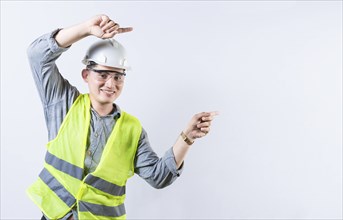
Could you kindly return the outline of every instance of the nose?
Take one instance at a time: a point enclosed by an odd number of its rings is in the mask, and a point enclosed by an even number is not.
[[[114,77],[110,77],[106,82],[106,84],[105,82],[106,87],[110,88],[114,88],[116,84],[116,79],[115,81]]]

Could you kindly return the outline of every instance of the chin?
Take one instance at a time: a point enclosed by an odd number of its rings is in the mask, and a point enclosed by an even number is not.
[[[100,101],[102,104],[107,104],[111,103],[112,104],[116,99],[116,97],[112,98],[101,98]]]

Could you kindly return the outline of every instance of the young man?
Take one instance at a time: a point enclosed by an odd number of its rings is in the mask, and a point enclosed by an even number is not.
[[[196,138],[201,138],[209,132],[211,123],[217,112],[207,112],[196,114],[182,132],[173,147],[168,150],[162,158],[158,157],[150,146],[146,132],[142,127],[138,119],[121,110],[114,102],[120,95],[123,89],[126,72],[128,68],[124,46],[112,39],[115,35],[132,31],[132,27],[122,28],[106,15],[98,15],[82,23],[63,29],[59,29],[42,36],[33,42],[28,49],[28,55],[33,75],[44,109],[49,139],[44,167],[37,180],[28,190],[28,194],[45,215],[41,219],[125,219],[126,215],[124,204],[125,196],[125,186],[127,179],[136,173],[155,188],[162,188],[172,184],[181,173],[184,157]],[[97,42],[90,47],[83,61],[86,66],[82,71],[82,78],[89,86],[89,94],[82,94],[61,75],[55,63],[59,56],[64,52],[74,43],[86,37],[92,35],[102,39]]]

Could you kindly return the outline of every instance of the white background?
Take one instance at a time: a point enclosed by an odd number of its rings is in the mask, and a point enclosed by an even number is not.
[[[220,114],[214,122],[210,134],[194,144],[185,162],[185,169],[181,177],[170,187],[160,190],[154,189],[137,176],[128,181],[126,206],[129,219],[235,219],[280,218],[335,219],[342,217],[342,1],[271,1],[183,2],[179,1],[165,2],[150,1],[122,2],[62,2],[23,2],[1,1],[1,219],[37,219],[42,215],[25,194],[25,190],[36,178],[42,167],[47,136],[42,107],[31,74],[26,55],[26,48],[35,38],[56,28],[69,26],[83,21],[99,13],[107,14],[122,26],[133,26],[135,31],[116,37],[127,48],[133,71],[129,72],[123,94],[117,101],[121,108],[138,117],[147,131],[153,147],[161,157],[172,144],[195,112],[218,110]],[[83,92],[87,92],[87,88],[81,79],[82,59],[88,45],[96,39],[90,37],[73,45],[58,61],[60,72]]]

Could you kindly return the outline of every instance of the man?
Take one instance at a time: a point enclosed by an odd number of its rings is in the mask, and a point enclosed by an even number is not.
[[[150,146],[146,132],[142,127],[138,119],[121,110],[114,102],[120,95],[122,91],[128,66],[124,47],[112,38],[116,35],[132,31],[132,27],[122,28],[106,15],[98,15],[82,23],[41,36],[31,44],[28,50],[29,61],[44,109],[49,138],[44,168],[40,174],[38,179],[28,190],[28,194],[45,215],[41,219],[125,219],[126,215],[124,204],[125,196],[125,186],[127,179],[136,173],[155,188],[162,188],[172,184],[181,173],[183,161],[187,152],[196,138],[201,138],[209,132],[211,123],[217,112],[204,112],[194,116],[175,143],[162,158],[158,158]],[[82,78],[89,86],[89,94],[82,94],[61,75],[55,63],[59,56],[64,52],[74,43],[86,37],[92,35],[102,39],[91,46],[82,62],[87,66],[82,71]]]

